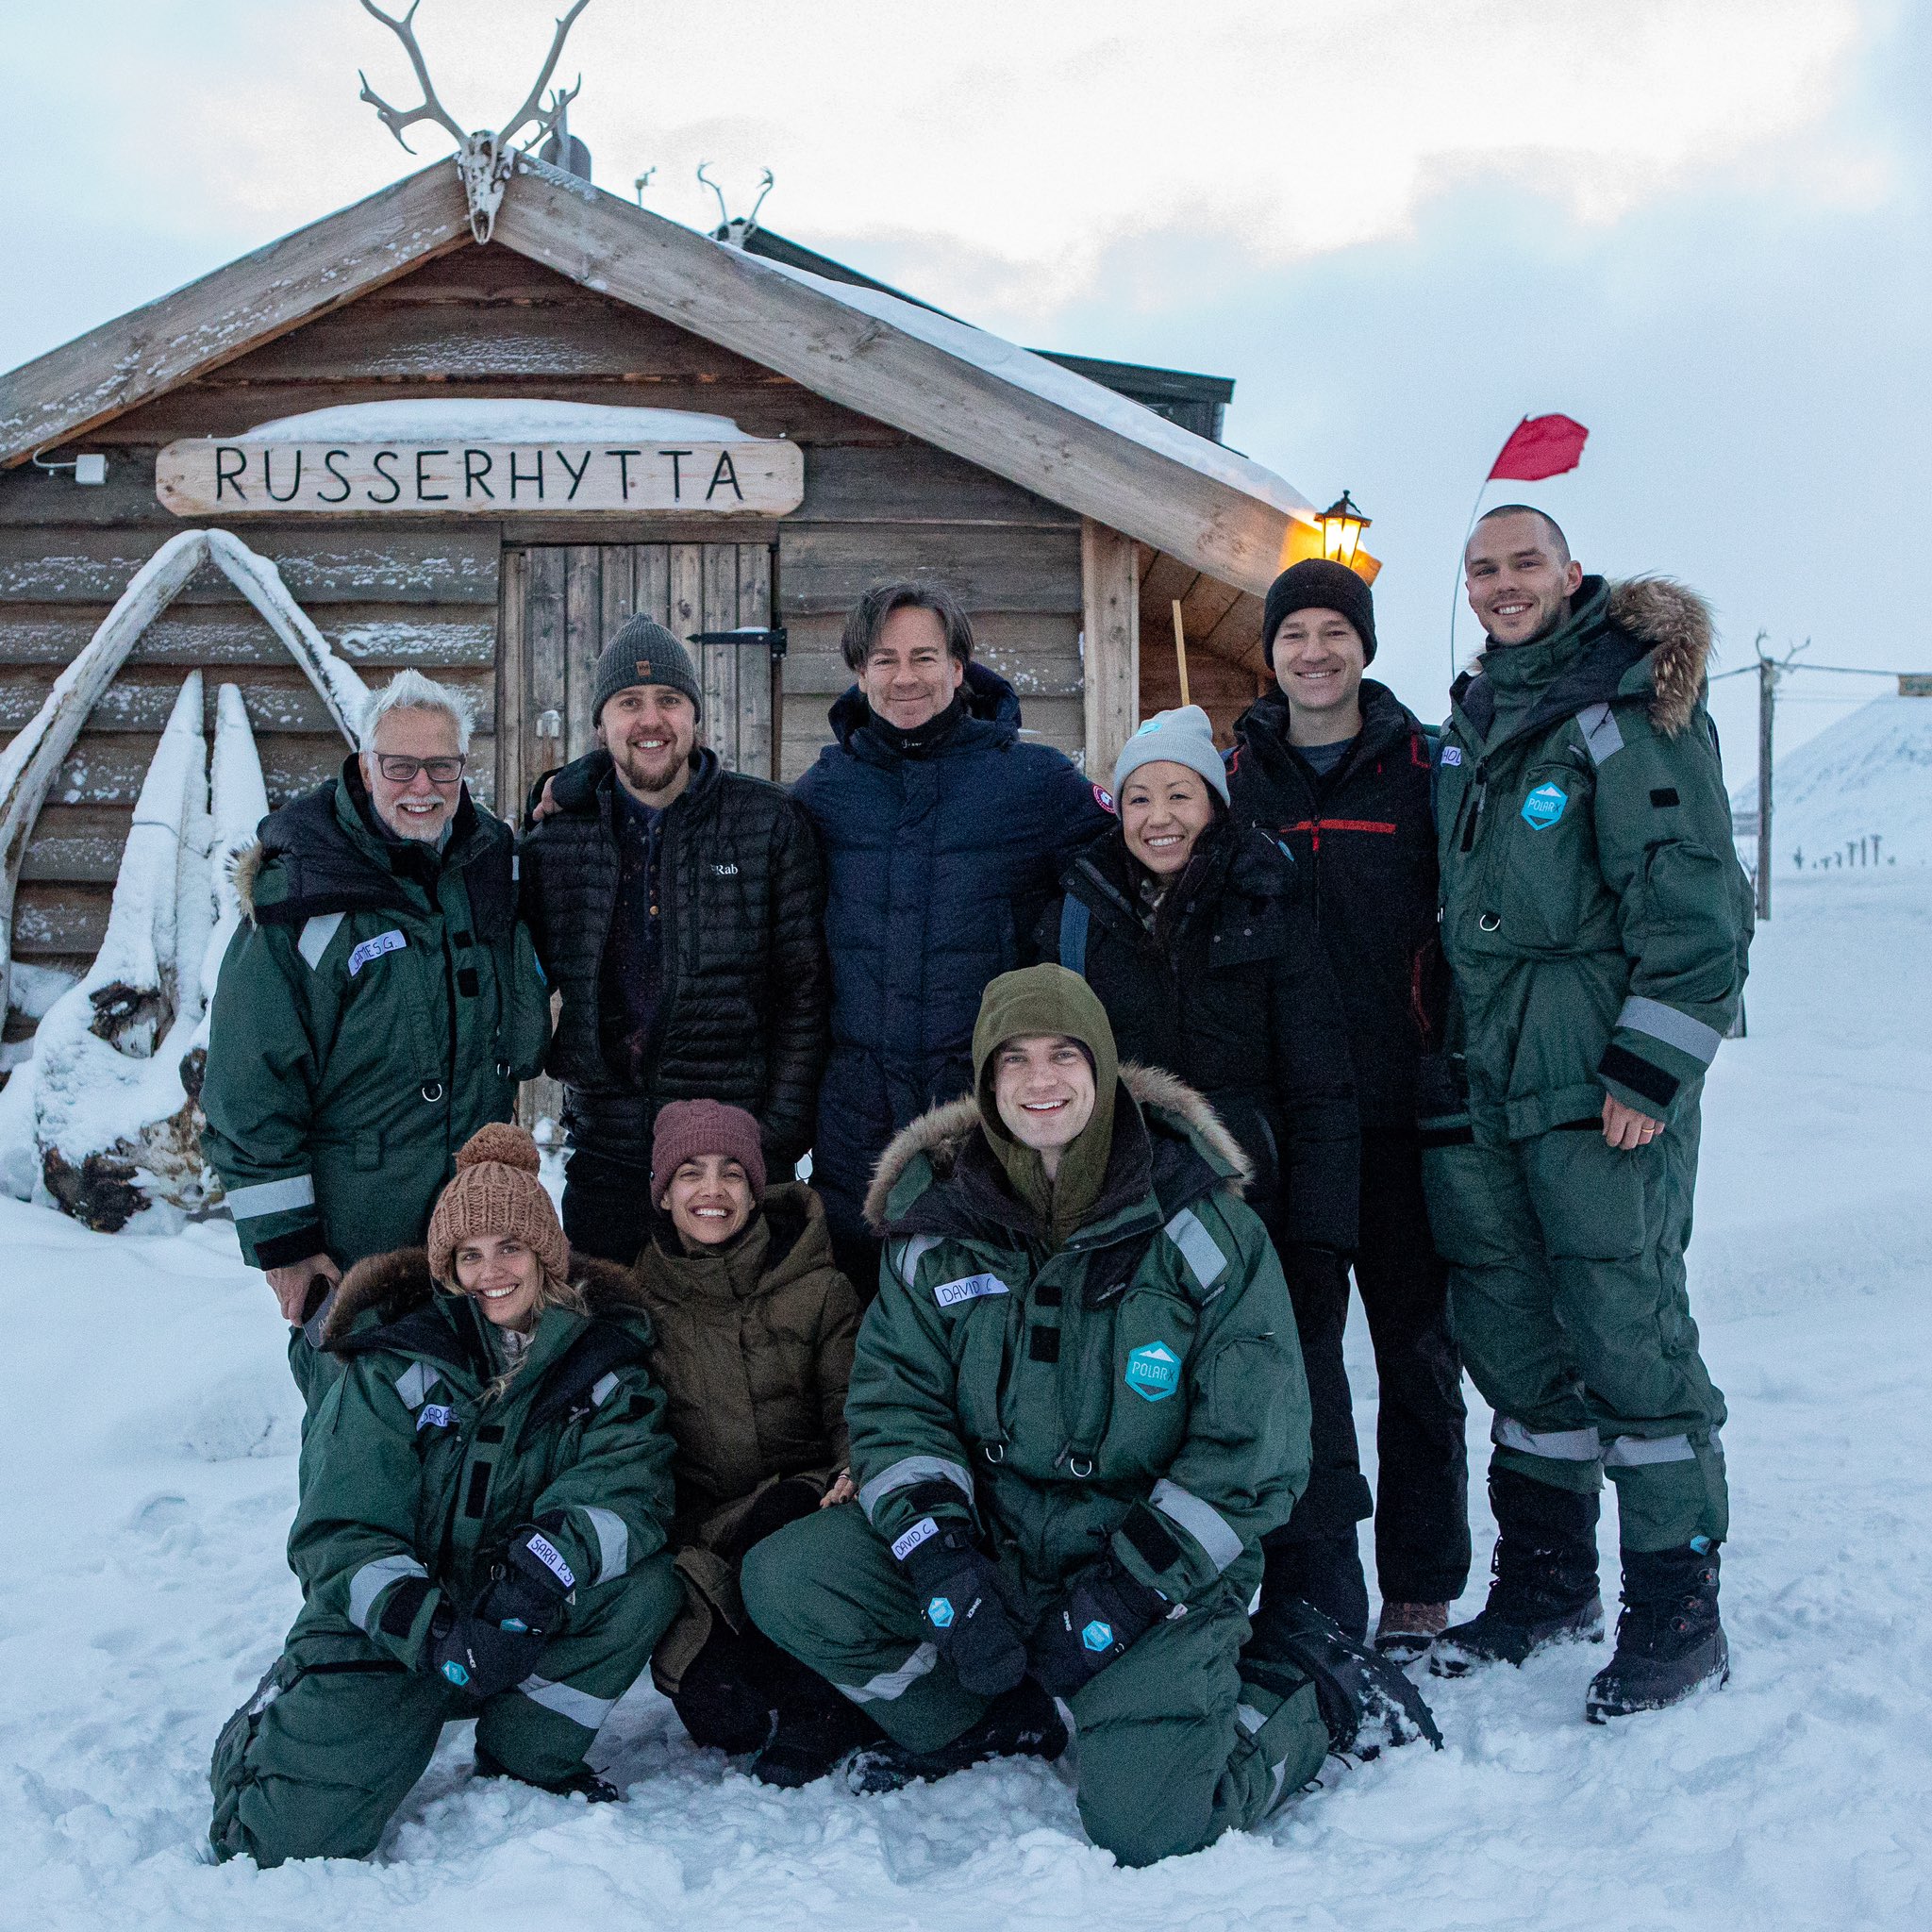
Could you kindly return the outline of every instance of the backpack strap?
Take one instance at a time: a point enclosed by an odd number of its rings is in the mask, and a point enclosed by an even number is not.
[[[1088,936],[1091,924],[1091,908],[1073,892],[1067,891],[1062,900],[1058,945],[1059,964],[1085,978]]]

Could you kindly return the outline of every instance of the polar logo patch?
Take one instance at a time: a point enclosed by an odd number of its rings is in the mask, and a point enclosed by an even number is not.
[[[1556,824],[1563,815],[1569,801],[1567,793],[1555,783],[1546,783],[1529,792],[1521,808],[1521,816],[1535,830],[1546,829]]]
[[[1451,744],[1443,747],[1441,757],[1441,763],[1444,766],[1460,766],[1463,762],[1463,755],[1461,749],[1457,746]]]
[[[927,1603],[925,1614],[927,1618],[936,1628],[942,1630],[949,1628],[955,1620],[956,1613],[950,1599],[942,1595],[934,1597]]]
[[[1128,1357],[1124,1379],[1130,1390],[1146,1401],[1158,1402],[1172,1396],[1179,1389],[1180,1360],[1165,1343],[1157,1341],[1135,1349]]]
[[[526,1546],[532,1556],[556,1576],[567,1591],[575,1590],[575,1582],[574,1573],[561,1554],[544,1536],[533,1533],[528,1537]]]
[[[453,1410],[450,1407],[436,1405],[425,1405],[419,1412],[416,1424],[417,1432],[427,1426],[445,1428],[452,1426],[454,1419]]]
[[[1107,1622],[1097,1619],[1086,1624],[1081,1633],[1081,1641],[1084,1648],[1092,1653],[1096,1654],[1106,1651],[1113,1644],[1114,1637],[1111,1627]]]
[[[948,1308],[966,1301],[988,1295],[1004,1295],[1009,1292],[1008,1285],[995,1274],[983,1273],[936,1285],[934,1289],[935,1299],[940,1307]]]
[[[401,929],[391,929],[356,945],[347,961],[347,973],[350,977],[356,976],[364,966],[384,956],[407,948],[407,940]]]

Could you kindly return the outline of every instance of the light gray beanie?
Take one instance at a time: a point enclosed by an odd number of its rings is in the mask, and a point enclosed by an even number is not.
[[[1202,707],[1191,705],[1159,713],[1141,725],[1122,750],[1114,766],[1112,789],[1117,802],[1128,776],[1141,766],[1158,761],[1174,762],[1199,773],[1224,805],[1229,804],[1229,790],[1224,761],[1213,741],[1212,724]]]

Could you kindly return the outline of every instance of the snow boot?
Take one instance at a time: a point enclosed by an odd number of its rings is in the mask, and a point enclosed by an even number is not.
[[[1722,1685],[1729,1678],[1728,1644],[1718,1615],[1719,1551],[1713,1546],[1699,1552],[1694,1546],[1660,1552],[1623,1551],[1623,1602],[1612,1659],[1591,1681],[1586,1699],[1586,1717],[1593,1723],[1673,1705],[1706,1684]]]
[[[876,1724],[858,1706],[835,1692],[836,1701],[795,1705],[779,1711],[774,1732],[750,1766],[751,1775],[761,1783],[782,1789],[798,1789],[827,1775],[849,1755],[881,1737]]]
[[[525,1778],[511,1771],[480,1745],[475,1749],[475,1776],[484,1779],[509,1779],[558,1796],[582,1796],[588,1804],[623,1802],[623,1793],[613,1785],[598,1776],[587,1766],[555,1782]]]
[[[1458,1677],[1491,1662],[1506,1661],[1519,1667],[1534,1653],[1557,1641],[1601,1641],[1603,1627],[1595,1535],[1601,1496],[1557,1488],[1506,1468],[1491,1471],[1490,1493],[1499,1533],[1492,1557],[1493,1579],[1484,1609],[1475,1618],[1446,1628],[1430,1648],[1429,1670],[1439,1677]]]
[[[916,1752],[891,1740],[857,1753],[846,1769],[847,1783],[859,1794],[877,1794],[898,1790],[915,1781],[935,1780],[999,1757],[1034,1756],[1052,1761],[1066,1749],[1069,1734],[1051,1697],[1029,1676],[995,1699],[978,1722],[946,1744],[929,1752]]]
[[[1447,1627],[1449,1606],[1445,1603],[1383,1602],[1373,1644],[1377,1652],[1401,1666],[1424,1657],[1437,1637]]]
[[[1441,1733],[1422,1695],[1394,1662],[1351,1638],[1331,1619],[1306,1603],[1278,1606],[1265,1654],[1253,1645],[1242,1654],[1242,1675],[1282,1690],[1274,1666],[1286,1664],[1315,1686],[1318,1706],[1335,1755],[1371,1760],[1383,1750],[1425,1739],[1437,1749],[1443,1747]]]

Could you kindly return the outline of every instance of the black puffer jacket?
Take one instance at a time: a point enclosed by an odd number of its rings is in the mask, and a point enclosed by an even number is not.
[[[1204,836],[1188,869],[1171,889],[1150,934],[1137,900],[1142,874],[1117,827],[1079,854],[1062,875],[1063,894],[1043,914],[1037,935],[1041,955],[1083,974],[1107,1010],[1122,1060],[1163,1068],[1203,1093],[1256,1170],[1246,1196],[1277,1242],[1353,1251],[1357,1243],[1358,1147],[1356,1106],[1342,1011],[1291,863],[1271,839],[1225,820]]]
[[[1259,698],[1238,723],[1228,775],[1235,815],[1283,841],[1311,882],[1322,936],[1346,1014],[1364,1131],[1413,1131],[1417,1060],[1439,1041],[1447,984],[1437,937],[1437,855],[1431,804],[1429,734],[1386,686],[1366,679],[1359,688],[1364,727],[1341,764],[1321,776],[1289,742],[1289,707],[1277,689]]]
[[[725,771],[705,751],[688,787],[664,813],[660,859],[661,983],[641,1083],[620,1076],[606,1059],[600,1022],[600,970],[619,888],[616,779],[608,753],[597,751],[555,774],[551,792],[557,810],[523,838],[521,857],[524,912],[562,1011],[545,1069],[566,1085],[565,1124],[575,1144],[648,1174],[651,1135],[658,1108],[676,1099],[706,1097],[741,1107],[758,1118],[769,1158],[789,1165],[808,1147],[826,1037],[827,983],[823,935],[824,874],[815,835],[805,814],[777,785]]]

